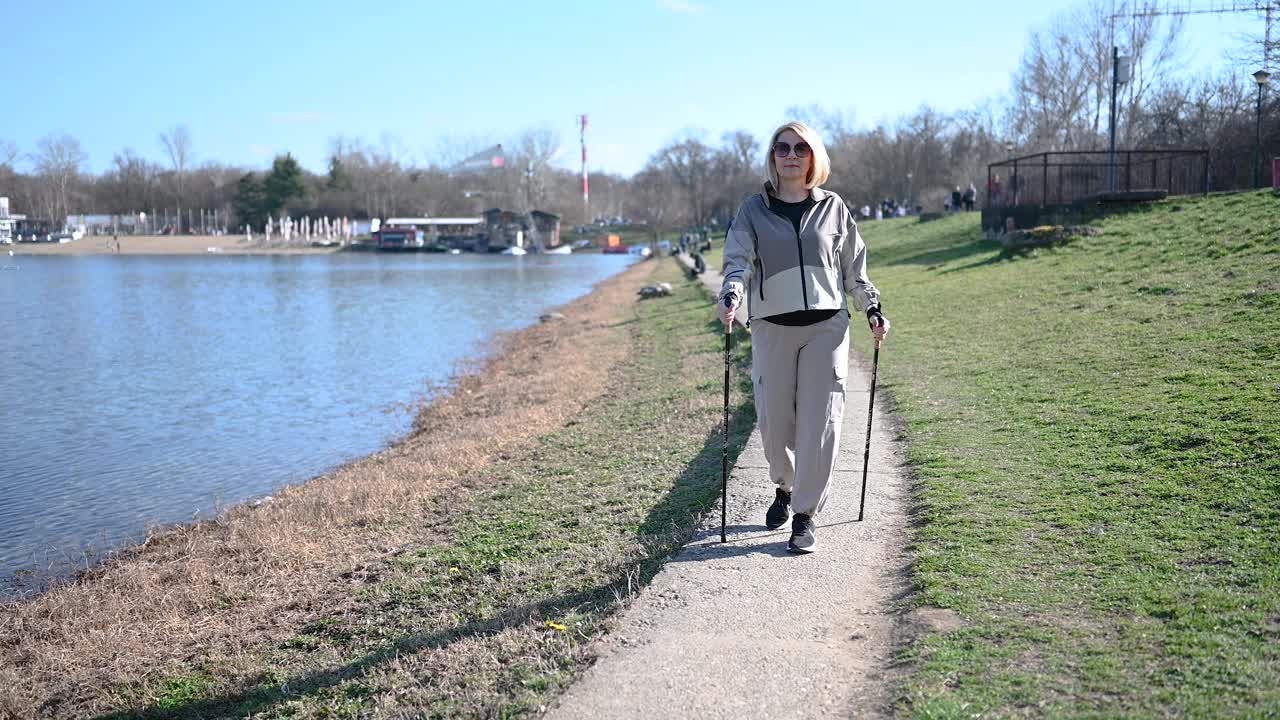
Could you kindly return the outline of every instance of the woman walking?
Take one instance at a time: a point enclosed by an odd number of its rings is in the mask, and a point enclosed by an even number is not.
[[[724,280],[717,305],[722,321],[730,325],[744,297],[748,300],[749,320],[756,321],[752,337],[752,374],[756,409],[771,478],[776,485],[775,499],[765,515],[769,529],[781,527],[794,510],[788,549],[803,554],[816,550],[815,519],[825,504],[839,444],[848,361],[848,330],[850,318],[844,294],[852,294],[855,309],[866,317],[877,341],[886,338],[890,324],[881,311],[879,292],[866,275],[866,250],[852,214],[838,195],[819,188],[829,176],[830,162],[820,136],[805,124],[791,121],[777,129],[769,142],[766,166],[769,178],[761,193],[749,197],[738,210],[726,240],[723,269]]]

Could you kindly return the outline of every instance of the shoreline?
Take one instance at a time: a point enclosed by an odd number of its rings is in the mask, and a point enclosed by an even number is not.
[[[131,535],[142,539],[129,540],[111,547],[88,546],[61,548],[46,548],[46,554],[96,558],[86,566],[80,561],[62,563],[55,571],[50,563],[43,568],[25,566],[0,578],[0,611],[5,605],[35,600],[50,591],[78,583],[83,578],[91,577],[104,567],[130,557],[166,533],[178,532],[218,520],[221,515],[278,500],[285,492],[334,475],[350,467],[369,462],[410,442],[422,432],[423,414],[431,412],[433,403],[442,404],[457,401],[456,395],[473,395],[475,383],[481,383],[491,363],[510,361],[505,356],[515,351],[521,338],[542,325],[532,325],[499,333],[479,343],[474,354],[460,357],[444,386],[432,386],[433,398],[425,403],[421,395],[400,405],[410,417],[410,427],[387,438],[380,447],[363,455],[351,458],[322,472],[290,484],[277,486],[234,504],[214,507],[212,514],[201,512],[196,520],[169,522],[149,522]],[[563,314],[567,308],[586,301],[602,289],[637,267],[640,263],[632,263],[616,273],[597,282],[584,294],[568,302],[546,308],[544,315]],[[149,253],[141,251],[133,254],[182,255],[199,253]],[[278,252],[259,254],[289,254],[286,248],[275,248]],[[333,250],[325,248],[323,253],[301,252],[293,254],[324,254]],[[103,253],[64,253],[72,255],[99,254]]]
[[[447,391],[418,407],[411,432],[381,450],[300,483],[280,488],[267,503],[250,501],[223,510],[216,518],[155,528],[140,542],[116,549],[92,567],[25,595],[0,600],[0,663],[0,715],[24,716],[72,696],[94,695],[68,705],[78,712],[99,712],[118,707],[92,679],[111,672],[115,678],[148,677],[208,644],[239,645],[246,636],[261,644],[285,640],[308,623],[342,608],[316,612],[350,588],[350,577],[430,538],[435,520],[422,501],[448,496],[455,502],[478,489],[469,478],[480,467],[527,447],[532,438],[554,429],[606,392],[606,375],[598,367],[621,361],[625,343],[603,342],[627,316],[636,291],[657,263],[635,263],[595,285],[586,295],[553,309],[565,317],[493,337],[494,352],[450,381]],[[217,627],[193,646],[191,623],[217,615]],[[27,694],[18,688],[33,685],[35,677],[56,679]],[[108,639],[123,633],[131,638],[123,650]],[[562,356],[591,356],[567,364]]]
[[[120,255],[323,255],[341,251],[342,247],[296,247],[272,246],[247,242],[242,235],[207,236],[199,235],[167,236],[138,236],[120,235]],[[99,235],[86,237],[66,243],[15,243],[4,247],[16,256],[34,256],[38,255],[63,256],[115,255],[110,236]]]

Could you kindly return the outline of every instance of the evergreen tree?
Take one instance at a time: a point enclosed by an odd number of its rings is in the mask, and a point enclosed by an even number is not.
[[[263,185],[257,178],[254,173],[245,173],[237,183],[237,188],[233,203],[240,225],[248,224],[252,228],[257,229],[262,227],[265,223],[268,213],[266,206],[266,198]]]
[[[270,216],[274,216],[289,205],[290,201],[305,198],[306,192],[303,171],[291,154],[275,157],[273,165],[263,184],[265,199],[265,208]]]

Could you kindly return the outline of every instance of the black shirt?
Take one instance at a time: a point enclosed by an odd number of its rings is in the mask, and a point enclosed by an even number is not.
[[[770,316],[762,319],[776,324],[790,326],[803,326],[815,324],[827,320],[841,311],[837,310],[804,310]],[[783,201],[771,195],[769,199],[770,209],[776,213],[790,219],[798,236],[803,215],[817,203],[809,195],[801,201],[795,203]]]

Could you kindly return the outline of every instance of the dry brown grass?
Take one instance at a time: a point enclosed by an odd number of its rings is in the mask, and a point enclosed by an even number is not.
[[[657,265],[644,262],[601,284],[593,293],[561,309],[566,317],[499,338],[498,351],[483,367],[455,381],[451,393],[420,409],[414,434],[397,445],[278,494],[272,503],[231,508],[212,520],[163,530],[75,580],[28,600],[0,606],[0,717],[80,716],[119,709],[138,699],[119,696],[120,687],[146,687],[202,658],[217,657],[222,668],[255,672],[252,662],[239,662],[255,650],[289,638],[318,617],[340,614],[354,603],[366,571],[407,543],[429,542],[434,533],[426,499],[468,491],[468,476],[492,458],[503,457],[536,436],[559,426],[606,390],[607,369],[628,350],[617,323],[628,316],[636,292]]]

